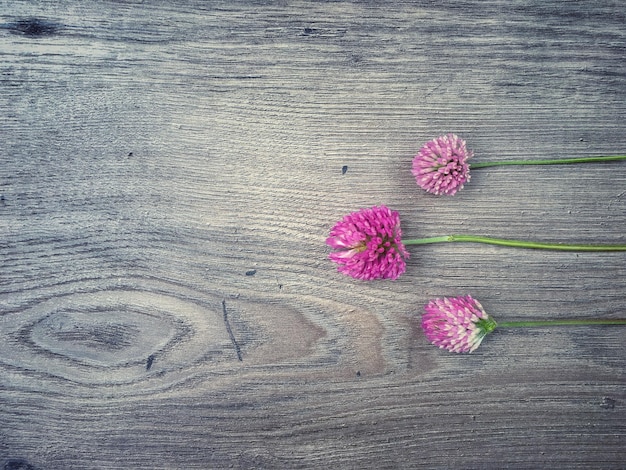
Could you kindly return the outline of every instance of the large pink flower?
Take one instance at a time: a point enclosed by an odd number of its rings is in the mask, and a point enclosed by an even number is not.
[[[480,344],[485,336],[496,328],[496,323],[484,310],[480,303],[469,295],[452,298],[441,298],[430,301],[425,307],[425,312],[422,318],[422,327],[428,340],[436,346],[458,353],[468,353],[474,351]]]
[[[466,161],[473,156],[473,152],[467,150],[465,141],[454,134],[448,134],[436,138],[424,144],[413,160],[412,172],[416,179],[417,184],[428,192],[438,195],[442,194],[449,195],[454,195],[458,190],[463,188],[464,183],[470,180],[469,165]]]
[[[410,256],[401,241],[401,234],[399,214],[382,205],[351,213],[343,217],[332,229],[326,243],[336,251],[330,253],[329,258],[338,264],[338,271],[355,278],[364,280],[385,279],[396,279],[405,272],[406,268],[405,260]]]

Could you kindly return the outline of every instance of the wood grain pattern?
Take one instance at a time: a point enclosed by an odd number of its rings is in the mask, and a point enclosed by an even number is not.
[[[476,161],[613,154],[626,152],[626,33],[621,2],[474,2],[205,2],[63,1],[0,2],[0,463],[6,469],[173,468],[623,468],[626,461],[626,337],[623,329],[608,327],[496,331],[473,355],[454,355],[428,345],[418,325],[422,306],[431,297],[471,293],[498,319],[625,316],[626,257],[619,253],[553,253],[464,244],[413,247],[406,275],[394,282],[358,282],[335,273],[323,241],[333,223],[348,211],[383,203],[401,212],[404,235],[414,237],[464,233],[552,241],[626,243],[626,164],[480,169],[454,198],[435,198],[419,191],[409,170],[412,157],[424,141],[451,131],[467,139]]]

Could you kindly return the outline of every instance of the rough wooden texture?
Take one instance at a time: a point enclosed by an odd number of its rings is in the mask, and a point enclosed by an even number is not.
[[[472,293],[498,319],[625,316],[626,255],[553,253],[464,244],[413,247],[407,273],[396,282],[358,282],[335,273],[323,240],[332,224],[347,212],[383,202],[400,212],[406,237],[465,233],[544,240],[626,243],[626,164],[476,169],[469,185],[451,199],[420,193],[410,172],[410,159],[424,141],[451,131],[467,139],[477,161],[613,154],[626,152],[626,37],[624,6],[620,1],[283,2],[6,1],[0,2],[0,462],[5,469],[366,468],[624,468],[626,457],[626,330],[618,326],[496,331],[473,355],[455,355],[428,345],[418,325],[422,306],[431,297]]]

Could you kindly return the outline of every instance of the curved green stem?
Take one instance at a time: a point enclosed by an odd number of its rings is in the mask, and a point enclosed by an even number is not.
[[[584,157],[577,158],[557,159],[522,160],[500,161],[486,162],[470,163],[470,169],[482,168],[496,166],[519,165],[544,165],[565,164],[584,163],[593,162],[591,163],[600,162],[626,160],[626,155],[618,155],[616,156],[606,156]]]
[[[532,327],[555,326],[570,326],[593,325],[626,325],[626,319],[565,319],[561,320],[552,320],[530,321],[513,321],[497,322],[497,327]]]
[[[505,246],[522,248],[565,251],[603,252],[612,251],[626,251],[626,245],[613,245],[579,244],[549,243],[496,238],[490,237],[470,235],[449,235],[444,236],[416,239],[410,239],[402,241],[404,245],[417,245],[448,242],[469,242]]]

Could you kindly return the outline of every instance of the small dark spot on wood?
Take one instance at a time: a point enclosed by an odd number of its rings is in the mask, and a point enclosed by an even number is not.
[[[361,55],[355,54],[351,54],[349,58],[349,61],[354,64],[358,64],[363,61],[363,57]]]
[[[315,28],[305,27],[303,33],[303,35],[307,36],[310,35],[314,34],[318,31]]]
[[[150,369],[152,366],[154,359],[155,359],[155,355],[153,354],[149,356],[148,357],[146,363],[146,370],[150,370]]]
[[[609,397],[603,397],[603,399],[600,405],[602,408],[607,409],[614,409],[617,401]]]
[[[348,166],[346,165],[345,164],[342,168],[342,175],[345,175],[348,170]]]
[[[9,26],[9,28],[13,33],[22,34],[29,37],[33,37],[48,36],[54,34],[58,28],[52,23],[35,18],[27,19],[21,20]]]
[[[128,157],[133,157],[133,152],[129,152],[128,155]]]
[[[0,195],[0,205],[6,205],[5,195],[4,197],[4,195]]]
[[[39,468],[29,464],[26,460],[22,459],[10,459],[5,461],[3,466],[3,470],[40,470]]]
[[[255,275],[257,271],[254,269],[246,271],[245,275],[248,276],[253,276]]]
[[[361,377],[361,372],[359,371],[357,371],[356,374],[357,377]]]

